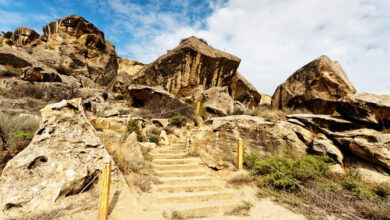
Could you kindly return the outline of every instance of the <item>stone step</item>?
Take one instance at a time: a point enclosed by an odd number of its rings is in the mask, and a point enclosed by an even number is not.
[[[155,171],[156,174],[161,177],[190,177],[201,176],[205,174],[205,171],[200,169],[195,169],[191,170],[169,170]]]
[[[165,194],[161,194],[157,199],[158,202],[163,203],[170,202],[168,203],[177,202],[179,203],[184,202],[189,202],[194,203],[192,202],[212,201],[216,201],[227,200],[232,199],[234,195],[234,191],[230,191],[225,190],[225,191],[203,192],[187,192],[177,193]]]
[[[187,150],[181,149],[168,148],[164,148],[162,149],[157,149],[152,151],[151,153],[156,154],[160,153],[164,154],[168,154],[183,153],[187,153]]]
[[[162,183],[163,184],[177,185],[192,184],[203,184],[209,183],[211,182],[211,178],[210,177],[206,177],[200,176],[202,177],[160,177],[159,179]]]
[[[200,167],[202,167],[197,164],[176,164],[164,165],[160,165],[152,163],[152,165],[153,169],[157,171],[160,170],[183,170],[192,169],[196,169]]]
[[[210,191],[217,191],[221,189],[221,187],[217,185],[213,184],[198,184],[176,185],[159,185],[156,189],[157,191],[161,192],[172,193],[187,192],[191,192]]]
[[[202,202],[186,204],[182,204],[173,210],[175,211],[181,216],[185,218],[191,218],[210,217],[212,218],[209,219],[214,219],[210,216],[231,212],[237,207],[239,206],[239,203],[235,201],[227,200],[229,201],[220,201],[216,202],[214,201]],[[240,217],[242,218],[236,218],[239,219],[243,219],[241,215]],[[226,217],[228,216],[223,216]]]
[[[176,164],[193,164],[197,162],[197,158],[184,158],[182,159],[154,159],[153,162],[155,164],[163,165]]]
[[[156,154],[151,154],[154,160],[155,159],[183,159],[187,157],[188,157],[186,153],[170,154],[163,154],[160,153]]]

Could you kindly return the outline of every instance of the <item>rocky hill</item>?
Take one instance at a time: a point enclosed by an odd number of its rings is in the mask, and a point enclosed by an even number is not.
[[[241,60],[237,57],[209,46],[205,40],[192,36],[181,41],[176,47],[148,65],[118,56],[113,45],[96,26],[77,15],[72,15],[43,26],[43,36],[28,27],[19,27],[10,34],[0,35],[0,215],[2,219],[84,219],[95,218],[97,214],[102,162],[107,159],[113,162],[113,181],[109,219],[126,219],[130,215],[143,219],[176,219],[195,217],[254,219],[265,218],[266,214],[275,218],[317,219],[338,218],[344,219],[357,218],[389,219],[390,205],[390,95],[357,93],[340,64],[324,55],[303,66],[277,87],[272,97],[259,92],[237,71]],[[242,140],[245,148],[245,171],[236,171],[237,140]],[[308,196],[301,186],[324,199]],[[275,167],[291,179],[286,178],[269,167]]]

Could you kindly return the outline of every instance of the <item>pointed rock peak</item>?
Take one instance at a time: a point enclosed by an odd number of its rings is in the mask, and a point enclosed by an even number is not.
[[[181,40],[180,44],[175,48],[174,47],[173,51],[178,51],[182,50],[186,48],[189,48],[199,52],[207,56],[215,58],[219,57],[223,57],[229,59],[230,59],[240,63],[241,59],[231,54],[230,54],[209,46],[207,41],[201,38],[195,37],[196,36],[192,36]]]
[[[355,94],[356,90],[350,81],[339,63],[331,60],[328,56],[322,55],[304,66],[291,75],[287,80],[278,87],[273,96],[272,101],[272,106],[274,109],[293,108],[298,108],[321,114],[332,114],[335,110],[335,106],[329,102],[336,101],[349,94]]]
[[[83,35],[86,34],[93,34],[98,36],[102,39],[104,40],[104,33],[100,30],[93,24],[88,21],[82,17],[77,15],[70,15],[68,16],[57,20],[43,27],[44,36],[45,38],[49,38],[55,33],[65,33],[78,38]]]

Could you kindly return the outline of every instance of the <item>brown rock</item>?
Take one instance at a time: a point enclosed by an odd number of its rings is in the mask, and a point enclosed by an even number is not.
[[[176,100],[178,102],[184,103],[179,100],[173,95],[166,91],[160,88],[134,84],[129,86],[127,91],[132,101],[132,105],[137,106],[142,106],[146,104],[152,100],[158,100],[162,102],[163,103],[166,101]]]
[[[242,75],[237,72],[236,76],[232,79],[232,84],[228,87],[231,89],[232,97],[234,97],[234,100],[236,100],[242,103],[248,107],[250,107],[255,106],[259,104],[262,97],[262,96],[251,83],[248,82]]]
[[[347,95],[356,93],[355,89],[347,77],[340,65],[337,61],[332,61],[327,57],[323,55],[298,70],[292,75],[282,84],[278,86],[272,98],[272,109],[279,109],[290,108],[307,110],[317,114],[333,114],[336,107],[332,102],[336,101]]]
[[[118,58],[118,72],[119,74],[123,73],[126,74],[127,77],[131,77],[134,75],[144,67],[146,65],[134,60],[130,60],[125,58],[124,59]]]
[[[390,170],[390,134],[377,131],[373,129],[367,128],[360,124],[357,124],[339,117],[324,115],[296,114],[286,116],[290,119],[295,119],[304,123],[306,127],[315,133],[324,133],[340,150],[347,150],[360,158],[375,164],[380,165],[389,170]]]
[[[179,97],[183,97],[190,96],[193,89],[199,85],[203,85],[207,89],[214,86],[226,86],[230,84],[232,79],[235,75],[238,67],[241,60],[234,56],[216,49],[209,46],[199,39],[195,37],[190,37],[181,42],[177,47],[159,58],[151,64],[147,65],[130,80],[123,83],[128,84],[132,83],[145,84],[151,86],[161,86],[171,93]]]
[[[108,85],[116,76],[118,67],[117,58],[114,45],[104,38],[104,33],[97,28],[91,23],[78,15],[72,15],[51,23],[43,27],[43,33],[40,44],[32,49],[33,54],[43,62],[55,66],[61,66],[72,69],[72,75],[78,78],[84,76],[103,85]]]
[[[233,113],[234,109],[234,101],[228,93],[228,87],[211,87],[211,88],[205,91],[205,101],[203,104],[207,111],[216,114],[220,116],[225,116]]]
[[[17,28],[16,28],[12,35],[11,39],[14,45],[18,47],[21,47],[29,45],[35,42],[39,39],[40,35],[32,29],[25,27],[19,27]]]
[[[334,145],[332,141],[328,139],[325,135],[321,134],[318,134],[318,137],[314,139],[313,140],[311,150],[312,151],[315,153],[323,155],[327,155],[335,159],[338,163],[343,164],[343,161],[344,157],[342,153],[339,149],[339,148]]]
[[[381,128],[385,128],[390,129],[390,95],[379,95],[367,93],[360,93],[356,94],[350,94],[346,96],[336,104],[338,104],[337,110],[343,117],[355,120],[378,125],[380,129]]]
[[[210,167],[220,169],[224,166],[225,162],[235,163],[236,159],[236,148],[238,138],[242,138],[247,152],[256,151],[265,156],[269,156],[275,153],[282,153],[285,148],[298,150],[304,152],[308,147],[304,144],[293,130],[292,127],[297,126],[290,123],[281,121],[276,123],[268,122],[261,118],[247,115],[235,115],[233,116],[219,117],[208,119],[205,125],[198,129],[191,130],[192,146],[200,155],[201,160]]]
[[[54,213],[59,215],[55,217],[68,216],[73,218],[76,212],[78,216],[87,210],[97,212],[99,189],[99,177],[92,182],[91,181],[100,174],[103,162],[111,157],[104,148],[91,125],[88,121],[82,107],[80,99],[70,100],[46,106],[42,111],[42,122],[40,127],[29,146],[8,162],[0,178],[0,199],[1,219],[21,219],[27,216],[33,219],[53,213],[50,217],[54,218]],[[113,164],[112,184],[126,184],[124,179],[117,167]],[[91,182],[90,187],[86,185]],[[122,201],[120,196],[118,202]]]

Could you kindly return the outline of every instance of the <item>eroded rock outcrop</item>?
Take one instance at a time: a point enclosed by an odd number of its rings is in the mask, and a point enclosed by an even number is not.
[[[158,87],[153,87],[141,85],[133,84],[135,85],[130,85],[128,88],[127,93],[130,97],[133,106],[143,106],[149,102],[153,100],[156,100],[162,103],[174,100],[183,104],[180,100],[176,99],[176,97],[163,89]]]
[[[211,88],[205,91],[204,94],[205,100],[203,104],[207,111],[208,111],[217,115],[222,116],[226,116],[233,113],[234,109],[234,101],[228,92],[228,87],[211,87]]]
[[[360,158],[370,162],[371,163],[382,166],[390,171],[390,134],[381,132],[371,128],[367,128],[362,124],[358,124],[340,117],[325,115],[296,114],[287,116],[289,121],[293,119],[300,121],[309,129],[316,134],[322,133],[331,140],[333,144],[339,148],[343,152],[350,152]],[[338,155],[337,158],[341,158]]]
[[[232,96],[236,100],[244,104],[248,107],[250,107],[255,106],[259,104],[262,98],[262,96],[251,83],[248,82],[242,75],[237,72],[236,76],[232,79],[232,82],[229,86],[231,90]]]
[[[40,36],[37,32],[30,28],[24,27],[20,27],[16,28],[12,35],[11,40],[15,46],[20,47],[26,46],[31,44],[35,42],[39,39]]]
[[[98,204],[97,198],[99,193],[98,180],[93,181],[88,187],[87,184],[100,174],[104,161],[111,158],[95,134],[95,130],[88,121],[83,109],[80,98],[49,105],[42,109],[42,123],[29,146],[7,163],[0,179],[0,208],[2,219],[14,218],[19,219],[27,216],[31,218],[45,216],[49,218],[59,217],[65,215],[71,215],[77,212],[92,210],[97,210]],[[124,178],[120,175],[113,175],[113,183],[124,182]],[[117,165],[113,164],[114,173],[118,172]]]
[[[333,114],[337,106],[333,102],[347,95],[357,93],[354,87],[348,79],[341,66],[337,61],[331,61],[327,56],[321,56],[298,70],[292,75],[282,84],[278,86],[272,98],[272,109],[282,109],[286,108],[303,109],[318,114]]]
[[[85,76],[93,81],[107,86],[116,76],[118,67],[117,58],[114,45],[104,38],[104,33],[91,23],[79,16],[75,15],[71,15],[62,19],[59,19],[43,27],[43,34],[36,43],[32,47],[27,44],[16,45],[26,50],[40,61],[47,65],[59,68],[72,69],[72,75],[81,80]]]
[[[236,147],[238,138],[243,138],[246,151],[256,151],[265,156],[269,156],[275,153],[280,153],[286,149],[294,149],[302,152],[306,151],[307,147],[292,129],[298,126],[284,121],[273,123],[258,117],[243,115],[236,115],[232,116],[212,118],[206,121],[206,125],[198,129],[191,131],[192,146],[199,154],[202,161],[210,167],[221,169],[235,163],[236,159]]]
[[[191,37],[184,40],[175,48],[159,58],[155,61],[147,66],[136,74],[131,80],[135,83],[145,84],[151,86],[161,86],[168,91],[173,94],[180,97],[190,96],[193,88],[202,85],[207,89],[214,86],[222,86],[229,85],[229,81],[235,76],[238,67],[241,60],[239,58],[211,47],[196,37]]]
[[[376,125],[380,128],[390,129],[390,95],[379,95],[368,93],[360,93],[356,94],[350,94],[346,96],[341,100],[337,104],[337,110],[343,117],[358,121],[360,121],[371,124]]]

